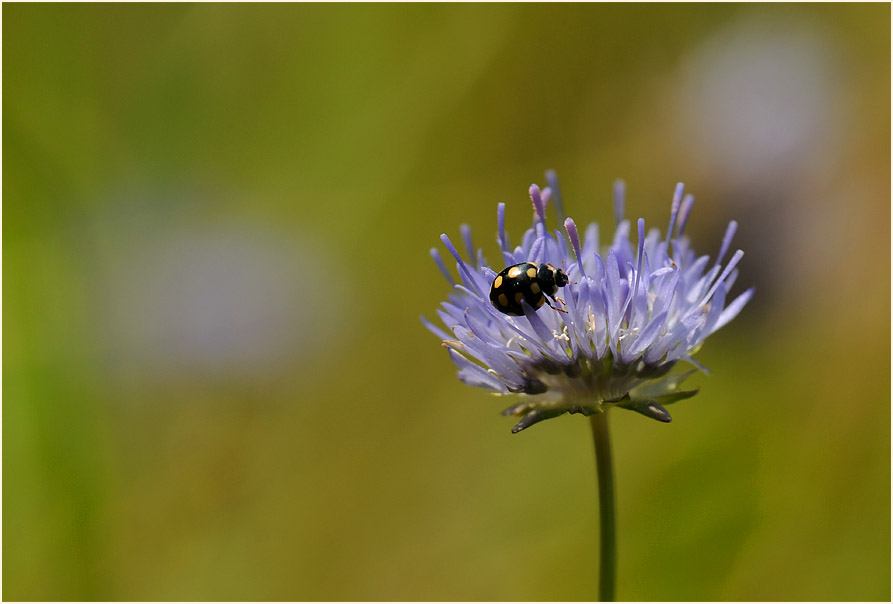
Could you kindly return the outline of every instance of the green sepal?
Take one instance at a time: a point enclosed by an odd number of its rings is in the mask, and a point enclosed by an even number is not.
[[[697,370],[691,370],[683,373],[668,375],[656,380],[644,383],[634,388],[630,391],[631,398],[642,401],[655,400],[661,402],[663,397],[673,394],[678,386],[687,378],[697,372]]]
[[[695,396],[699,391],[699,389],[694,389],[692,390],[680,391],[667,394],[661,396],[655,397],[655,401],[660,403],[662,405],[669,405]]]
[[[525,414],[533,410],[537,407],[536,403],[528,402],[524,402],[507,408],[502,411],[500,415],[507,416],[513,415],[516,416],[520,416]]]
[[[527,428],[536,423],[559,416],[567,412],[567,409],[555,408],[539,408],[529,412],[510,430],[513,434],[517,433]]]
[[[671,422],[672,418],[667,410],[663,406],[652,400],[646,401],[631,401],[621,406],[626,409],[634,411],[653,419],[666,423]]]

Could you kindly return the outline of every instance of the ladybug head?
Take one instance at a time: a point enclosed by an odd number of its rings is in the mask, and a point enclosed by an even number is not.
[[[566,275],[562,269],[557,268],[550,264],[541,264],[539,267],[537,277],[544,287],[543,288],[547,293],[554,294],[558,287],[564,287],[569,281]]]

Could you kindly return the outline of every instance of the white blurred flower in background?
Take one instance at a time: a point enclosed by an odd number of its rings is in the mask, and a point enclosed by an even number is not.
[[[822,32],[799,20],[790,22],[780,17],[746,18],[718,31],[698,45],[683,63],[677,93],[677,123],[684,140],[693,142],[684,146],[709,171],[719,171],[737,186],[765,188],[790,186],[813,173],[819,165],[836,159],[843,118],[842,74],[834,45]]]
[[[126,376],[145,379],[176,378],[215,380],[257,380],[301,371],[309,357],[332,350],[337,339],[331,318],[340,305],[339,283],[326,274],[333,262],[317,240],[289,224],[278,224],[257,218],[219,217],[211,207],[187,203],[184,207],[163,202],[122,204],[99,220],[101,252],[100,287],[96,293],[106,327],[110,363]]]
[[[776,10],[732,22],[695,46],[680,64],[670,92],[670,140],[675,140],[688,168],[701,176],[688,179],[708,184],[709,196],[734,207],[720,213],[736,216],[744,227],[740,236],[752,251],[751,264],[743,270],[745,279],[761,289],[761,304],[767,304],[788,289],[819,288],[827,266],[843,260],[826,245],[826,235],[845,221],[846,206],[831,199],[847,171],[843,164],[852,143],[847,124],[853,102],[844,54],[824,29]],[[779,264],[778,271],[760,270],[766,264]]]

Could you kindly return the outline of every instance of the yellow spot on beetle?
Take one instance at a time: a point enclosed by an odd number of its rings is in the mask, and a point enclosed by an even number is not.
[[[531,292],[535,294],[540,293],[541,289],[538,283],[535,282],[530,285],[530,288]]]
[[[531,267],[527,269],[526,273],[528,277],[532,278],[536,278],[537,272],[536,268],[532,267]]]
[[[498,289],[501,287],[503,279],[501,275],[496,277],[495,281],[493,283],[493,287],[494,289]]]
[[[508,273],[508,277],[512,279],[514,279],[521,275],[521,270],[519,267],[515,266],[510,269]]]
[[[508,300],[505,294],[499,294],[498,299],[498,301],[502,307],[504,307],[508,306]]]

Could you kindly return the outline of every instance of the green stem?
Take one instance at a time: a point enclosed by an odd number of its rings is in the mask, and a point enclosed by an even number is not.
[[[601,602],[615,601],[617,557],[615,488],[612,456],[607,411],[590,415],[591,426],[595,447],[598,483],[600,524],[600,551],[599,596]]]

